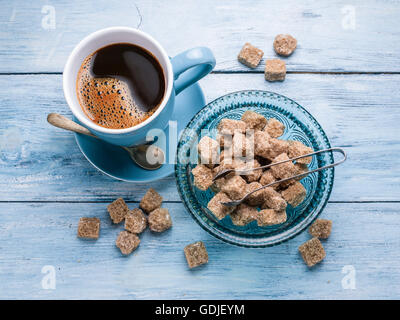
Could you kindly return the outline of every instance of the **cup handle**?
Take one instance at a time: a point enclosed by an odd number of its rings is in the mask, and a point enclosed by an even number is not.
[[[211,72],[214,67],[216,63],[215,58],[213,54],[209,48],[205,47],[197,47],[185,51],[172,58],[171,61],[173,69],[175,82],[174,83],[175,91],[176,95],[189,86],[193,84]]]

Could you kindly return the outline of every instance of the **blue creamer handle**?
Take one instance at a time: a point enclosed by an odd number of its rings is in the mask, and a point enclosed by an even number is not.
[[[216,62],[215,58],[212,52],[209,48],[205,47],[197,47],[185,51],[179,54],[171,59],[174,75],[174,81],[175,93],[178,94],[183,90],[196,82],[211,72],[215,66]]]

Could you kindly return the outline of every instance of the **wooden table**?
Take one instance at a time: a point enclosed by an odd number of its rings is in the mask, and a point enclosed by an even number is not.
[[[217,1],[213,0],[135,1],[15,1],[2,2],[0,14],[0,103],[1,109],[0,132],[0,298],[57,299],[160,299],[164,298],[191,299],[209,298],[216,299],[301,299],[400,298],[400,128],[400,3],[396,1],[361,0],[357,1]],[[262,249],[248,249],[231,246],[211,237],[194,222],[180,201],[173,176],[147,185],[132,184],[113,180],[96,171],[81,154],[72,134],[49,126],[46,122],[46,113],[55,112],[72,117],[62,93],[62,69],[68,55],[81,38],[98,29],[117,25],[136,27],[154,35],[172,56],[188,48],[201,45],[210,47],[216,56],[217,65],[213,73],[200,82],[208,101],[233,91],[251,89],[269,90],[291,97],[311,112],[324,128],[333,145],[346,148],[350,159],[336,170],[334,190],[322,217],[333,220],[333,234],[324,244],[328,255],[322,263],[311,269],[306,267],[298,253],[298,245],[310,238],[306,232],[279,246]],[[121,195],[134,208],[149,186],[160,191],[175,223],[171,230],[158,236],[145,232],[139,249],[128,257],[122,257],[114,242],[123,225],[112,225],[106,211],[107,204]],[[266,59],[276,57],[271,46],[277,33],[290,33],[298,39],[298,49],[287,61],[287,79],[281,83],[269,83],[264,80],[262,64],[253,71],[238,63],[236,57],[243,43],[248,41],[264,50]],[[209,264],[197,270],[189,271],[182,250],[185,245],[198,240],[204,241],[210,256]],[[75,235],[80,216],[96,216],[102,219],[101,237],[95,242],[81,241]],[[52,274],[57,278],[55,290],[47,281]]]

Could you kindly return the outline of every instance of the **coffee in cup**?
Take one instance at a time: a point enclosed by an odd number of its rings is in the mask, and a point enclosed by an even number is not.
[[[79,104],[87,117],[96,124],[106,128],[115,129],[130,128],[143,122],[155,112],[163,100],[166,88],[163,70],[156,58],[147,50],[139,46],[128,43],[116,43],[101,48],[91,54],[84,59],[77,76],[76,87]]]

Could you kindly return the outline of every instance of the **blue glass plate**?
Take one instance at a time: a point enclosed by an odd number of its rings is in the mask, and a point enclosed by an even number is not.
[[[231,244],[246,247],[263,247],[275,245],[292,238],[304,230],[316,219],[327,203],[333,186],[334,174],[334,168],[314,173],[301,180],[307,191],[307,197],[298,207],[293,208],[289,205],[287,209],[287,221],[279,225],[259,227],[255,221],[245,226],[237,226],[233,225],[229,215],[219,221],[214,216],[207,208],[207,204],[214,194],[211,190],[201,191],[194,186],[191,171],[196,165],[195,161],[187,160],[190,152],[197,144],[202,130],[215,129],[222,118],[239,119],[246,110],[252,110],[261,114],[268,118],[275,117],[284,124],[286,128],[281,140],[298,140],[316,150],[331,148],[328,138],[319,124],[304,108],[294,101],[286,97],[275,93],[264,91],[242,91],[225,95],[210,103],[197,113],[189,123],[182,134],[178,145],[175,172],[179,194],[184,204],[198,224],[213,236]],[[309,166],[311,170],[334,162],[332,153],[325,153],[314,156]]]

